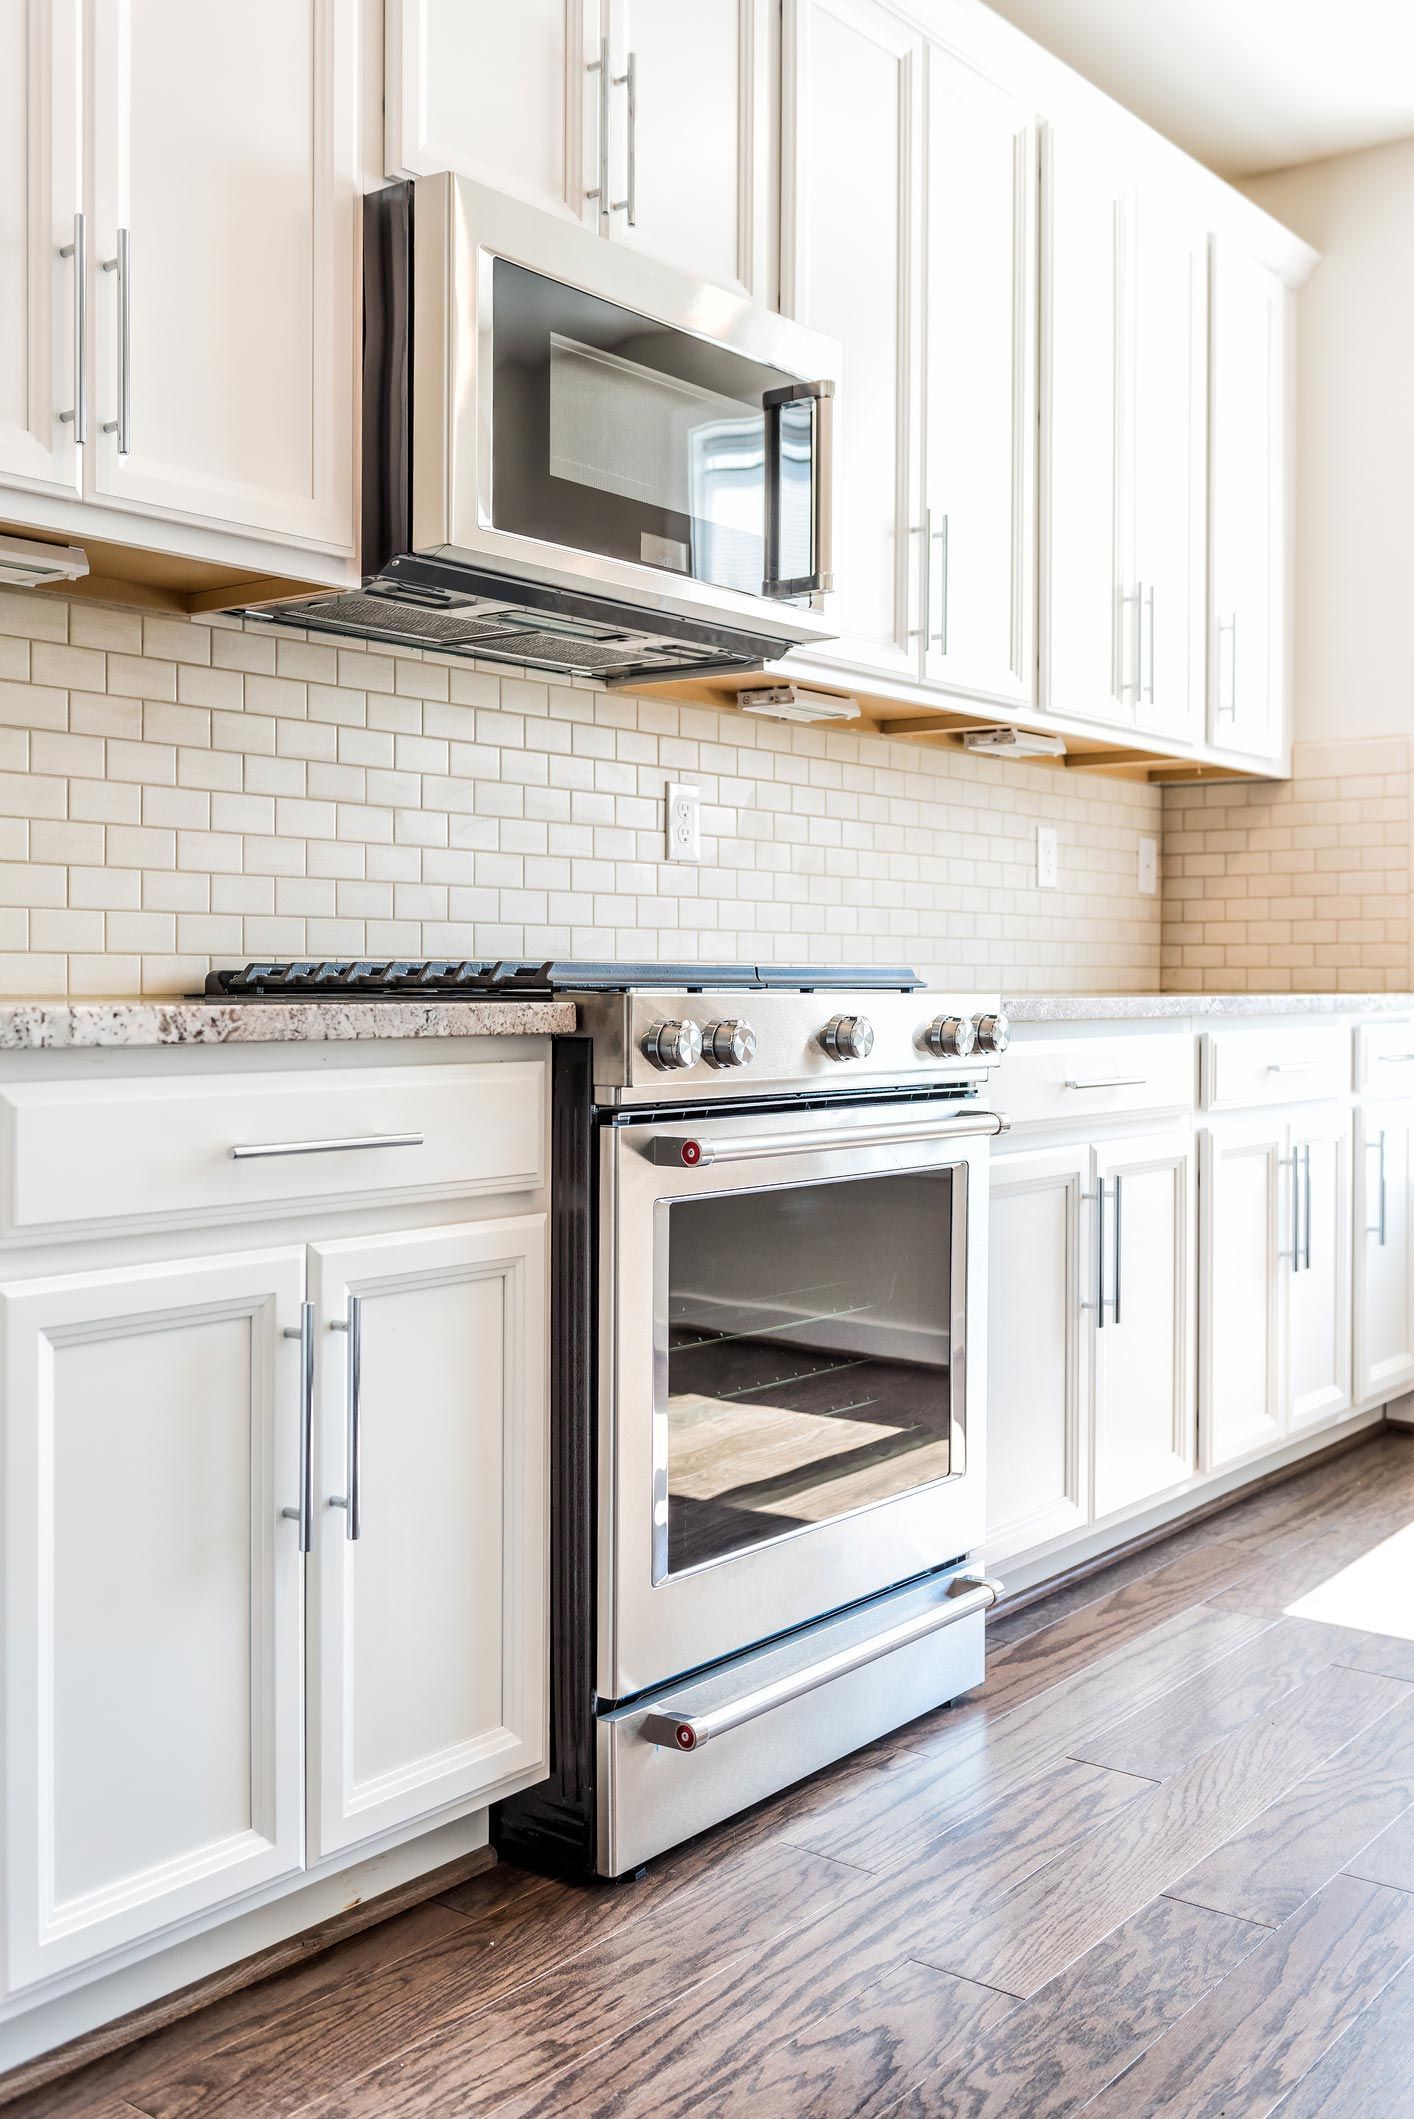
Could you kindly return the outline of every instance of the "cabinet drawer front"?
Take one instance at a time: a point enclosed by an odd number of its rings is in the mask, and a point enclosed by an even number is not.
[[[1344,1024],[1316,1024],[1275,1030],[1250,1028],[1206,1032],[1203,1042],[1202,1094],[1205,1108],[1219,1110],[1310,1101],[1346,1094],[1351,1087],[1351,1030]]]
[[[15,1085],[0,1093],[5,1175],[0,1232],[6,1237],[178,1221],[225,1220],[319,1200],[347,1203],[387,1197],[444,1196],[533,1188],[543,1180],[544,1066],[536,1061],[252,1075]]]
[[[1014,1043],[1007,1052],[996,1099],[1015,1124],[1087,1124],[1095,1118],[1191,1107],[1196,1093],[1193,1038],[1184,1033]]]
[[[1414,1021],[1403,1017],[1362,1026],[1357,1032],[1357,1087],[1370,1096],[1403,1096],[1414,1090]]]

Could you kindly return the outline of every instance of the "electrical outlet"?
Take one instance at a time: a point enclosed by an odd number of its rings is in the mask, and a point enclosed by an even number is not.
[[[1059,880],[1059,866],[1058,833],[1055,827],[1038,826],[1036,838],[1036,882],[1038,888],[1057,888]]]
[[[692,785],[669,783],[666,789],[666,859],[670,862],[696,863],[701,861],[700,790]]]
[[[1157,894],[1158,882],[1157,856],[1158,852],[1157,841],[1153,837],[1141,836],[1138,841],[1138,889],[1141,894],[1152,895]]]

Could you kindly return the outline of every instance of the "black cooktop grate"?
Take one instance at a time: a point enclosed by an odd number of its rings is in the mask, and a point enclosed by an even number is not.
[[[772,965],[549,961],[541,963],[459,959],[271,960],[210,972],[204,989],[208,998],[245,1000],[381,998],[546,998],[560,992],[622,992],[639,987],[684,990],[783,990],[917,991],[923,982],[908,968],[776,966]]]

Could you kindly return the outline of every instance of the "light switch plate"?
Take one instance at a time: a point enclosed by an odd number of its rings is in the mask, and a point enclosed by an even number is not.
[[[1036,882],[1039,889],[1057,888],[1059,881],[1059,866],[1058,833],[1055,827],[1037,826],[1036,845]]]
[[[666,859],[670,862],[698,863],[701,859],[700,789],[686,784],[668,783],[666,790]]]
[[[1141,894],[1152,895],[1157,893],[1158,882],[1157,859],[1158,850],[1156,838],[1142,835],[1138,841],[1138,889]]]

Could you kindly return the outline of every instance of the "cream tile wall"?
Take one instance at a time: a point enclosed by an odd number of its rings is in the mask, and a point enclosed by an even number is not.
[[[1381,737],[1295,745],[1291,781],[1170,788],[1164,798],[1163,982],[1169,991],[1408,991],[1414,989],[1414,926],[1410,919],[1411,827],[1414,822],[1414,741]]]
[[[740,715],[519,678],[436,655],[339,646],[232,620],[148,616],[40,593],[0,592],[0,988],[12,994],[185,992],[199,985],[209,966],[302,955],[628,956],[912,963],[937,982],[1068,991],[1156,990],[1160,966],[1159,899],[1136,892],[1137,837],[1161,829],[1156,791],[896,742],[771,724]],[[703,791],[704,859],[695,867],[663,863],[663,789],[671,777]],[[1060,831],[1061,887],[1035,889],[1035,825],[1045,820]]]

